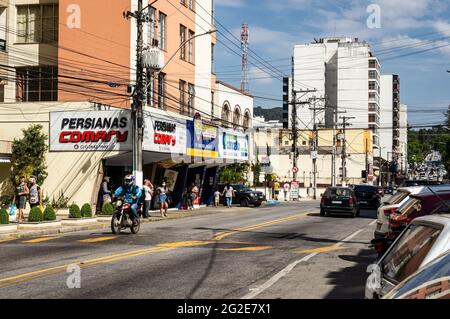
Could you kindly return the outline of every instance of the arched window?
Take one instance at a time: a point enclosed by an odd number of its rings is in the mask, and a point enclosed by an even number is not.
[[[247,109],[245,112],[244,116],[243,125],[244,129],[248,129],[251,125],[251,118],[250,111]]]
[[[230,121],[230,114],[231,110],[230,106],[228,102],[226,102],[223,104],[222,111],[222,118],[223,126],[228,126]]]
[[[239,128],[241,124],[241,111],[239,106],[237,105],[233,113],[233,125],[235,128]]]

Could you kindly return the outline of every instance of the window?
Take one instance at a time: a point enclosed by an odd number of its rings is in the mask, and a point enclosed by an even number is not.
[[[0,50],[5,51],[6,49],[6,37],[7,33],[6,28],[2,27],[1,29],[0,27]],[[0,7],[0,25],[2,26],[6,26],[7,24],[7,19],[6,21],[7,16],[6,11],[7,13],[7,8],[3,7]]]
[[[17,6],[17,43],[48,43],[57,42],[58,38],[58,5],[50,4],[52,5],[31,5]]]
[[[188,4],[189,2],[188,6],[190,10],[194,11],[194,0],[188,0]]]
[[[429,251],[440,234],[442,230],[428,226],[411,224],[407,230],[402,234],[400,239],[396,243],[389,252],[387,256],[382,260],[381,265],[385,275],[396,283],[405,279],[417,270]]]
[[[44,101],[57,101],[57,85],[58,81],[57,76],[57,67],[51,66],[47,66],[45,67],[22,67],[16,69],[16,100],[19,102]]]
[[[188,114],[190,115],[194,115],[195,103],[195,89],[194,84],[189,83],[188,86]]]
[[[158,108],[163,109],[165,109],[165,74],[163,73],[159,73],[158,80]]]
[[[185,60],[186,58],[185,50],[186,34],[186,27],[180,24],[180,30],[179,34],[180,38],[180,59]]]
[[[369,90],[377,90],[377,86],[375,81],[370,81],[369,84]]]
[[[166,50],[166,31],[167,33],[166,27],[166,23],[167,17],[164,13],[160,12],[159,15],[159,48]]]
[[[155,24],[156,11],[154,8],[150,7],[149,8],[149,19],[150,17],[149,24],[149,39],[148,43],[153,46],[157,46],[158,45],[156,37],[156,22]]]
[[[243,125],[245,129],[249,128],[250,126],[250,112],[248,111],[246,111],[244,116],[244,120]]]
[[[369,73],[369,78],[372,79],[377,79],[377,72],[374,70],[370,70]]]
[[[235,128],[239,126],[240,126],[241,118],[241,113],[239,108],[237,107],[236,106],[233,116],[233,123]]]
[[[194,63],[194,39],[195,34],[193,31],[189,30],[189,34],[188,51],[188,62],[193,63]]]
[[[228,103],[224,103],[223,107],[222,108],[222,118],[223,124],[226,128],[229,124],[230,108]]]
[[[185,98],[186,82],[182,80],[180,80],[179,83],[180,102],[180,114],[184,114],[185,112]]]

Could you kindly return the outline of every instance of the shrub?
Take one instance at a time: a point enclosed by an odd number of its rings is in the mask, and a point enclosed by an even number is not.
[[[69,218],[80,218],[82,217],[80,209],[78,205],[74,204],[72,204],[69,208]]]
[[[90,204],[87,203],[83,205],[81,209],[81,213],[82,217],[92,217],[92,209]]]
[[[110,203],[105,203],[102,208],[102,210],[101,214],[104,215],[113,215],[114,211],[114,206]]]
[[[30,212],[28,217],[28,221],[31,222],[39,222],[43,220],[43,215],[39,207],[33,207]]]
[[[9,215],[6,209],[2,208],[1,210],[0,208],[0,224],[9,224]]]
[[[56,214],[52,206],[51,205],[47,205],[44,211],[43,215],[44,215],[43,217],[45,221],[51,221],[56,220]]]

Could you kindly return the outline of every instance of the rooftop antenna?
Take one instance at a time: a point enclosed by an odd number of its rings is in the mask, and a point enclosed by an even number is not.
[[[248,68],[248,60],[247,56],[248,46],[249,35],[248,24],[244,23],[242,25],[241,33],[241,37],[242,59],[242,67],[241,72],[242,70],[241,87],[241,92],[245,93],[249,93],[249,89]]]

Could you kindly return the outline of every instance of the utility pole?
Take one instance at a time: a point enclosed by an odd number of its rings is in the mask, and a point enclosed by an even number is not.
[[[332,105],[333,111],[333,141],[331,167],[331,183],[332,187],[335,187],[337,183],[336,178],[336,157],[337,149],[336,145],[337,141],[336,136],[336,132],[338,121],[338,114],[343,114],[347,112],[345,111],[338,111],[338,109],[337,105],[333,106]]]
[[[292,129],[293,143],[292,147],[293,151],[293,169],[292,167],[293,175],[293,180],[296,181],[297,177],[297,171],[296,173],[297,163],[297,137],[298,139],[297,132],[297,124],[296,126],[297,120],[297,106],[296,99],[297,101],[296,93],[294,85],[294,58],[292,55],[292,71],[291,78],[292,100]]]
[[[346,122],[349,121],[347,120],[353,119],[356,117],[351,117],[343,116],[339,118],[342,119],[343,123],[343,131],[342,148],[342,152],[341,156],[342,160],[342,186],[346,186],[346,159],[347,155],[346,154],[346,129],[347,125],[352,125]]]

